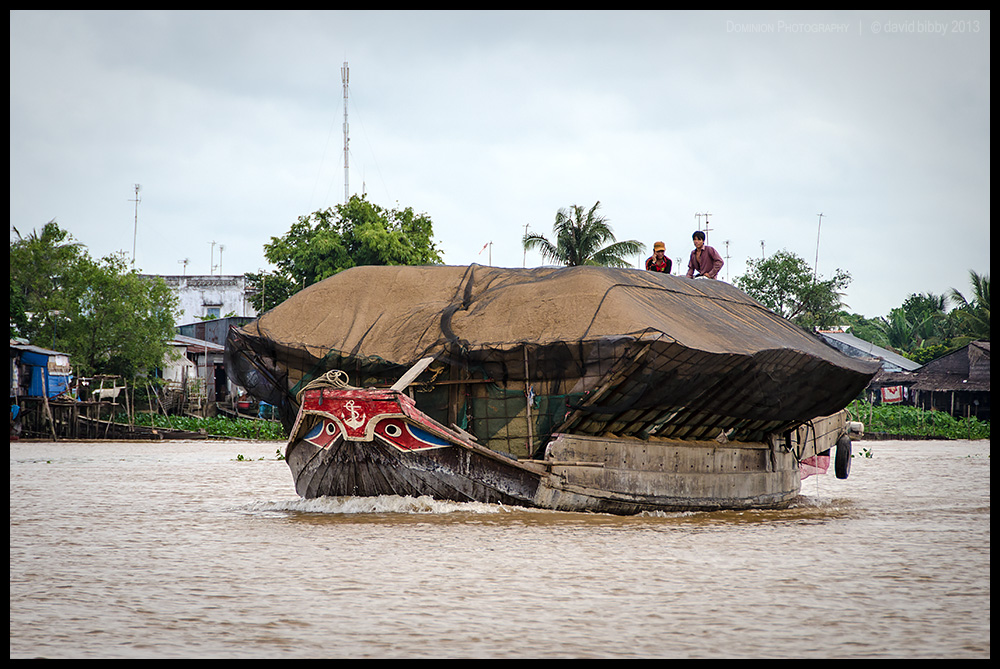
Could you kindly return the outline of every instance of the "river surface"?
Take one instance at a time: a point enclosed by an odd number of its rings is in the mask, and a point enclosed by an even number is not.
[[[857,441],[850,479],[811,476],[793,507],[778,511],[679,513],[621,517],[394,498],[301,500],[295,495],[287,465],[275,457],[281,443],[228,441],[145,443],[10,443],[10,657],[15,658],[655,658],[990,658],[990,441]]]

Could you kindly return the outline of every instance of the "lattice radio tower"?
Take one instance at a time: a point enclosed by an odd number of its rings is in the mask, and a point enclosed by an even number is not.
[[[132,267],[135,268],[136,249],[138,205],[141,201],[139,193],[141,188],[140,184],[134,184],[135,198],[134,197],[135,206],[134,230],[133,241],[133,245],[131,263]]]
[[[343,123],[344,145],[344,153],[345,205],[349,202],[349,137],[348,114],[348,93],[349,71],[347,60],[345,61],[341,69],[343,87],[344,107],[344,119]]]

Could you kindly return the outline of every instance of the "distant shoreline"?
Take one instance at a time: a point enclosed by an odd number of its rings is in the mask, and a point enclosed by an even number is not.
[[[886,441],[890,440],[897,441],[990,441],[990,439],[969,439],[965,438],[961,439],[951,438],[943,436],[931,435],[910,435],[889,433],[871,432],[865,432],[862,436],[855,438],[856,441]]]

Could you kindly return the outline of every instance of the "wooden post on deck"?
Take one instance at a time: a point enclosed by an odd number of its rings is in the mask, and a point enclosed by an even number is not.
[[[528,439],[528,447],[527,452],[529,457],[533,456],[534,452],[533,443],[531,408],[531,397],[528,358],[528,348],[526,343],[524,346],[524,356],[525,382],[524,390],[526,401],[527,431]]]

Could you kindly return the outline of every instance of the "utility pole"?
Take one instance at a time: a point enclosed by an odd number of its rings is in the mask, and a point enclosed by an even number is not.
[[[523,260],[522,267],[526,269],[526,249],[527,248],[523,248]],[[528,228],[529,224],[526,223],[524,227],[525,229],[524,237],[526,240],[528,233]],[[522,246],[524,247],[524,244],[522,240]]]
[[[816,255],[814,265],[814,283],[817,279],[818,271],[818,257],[820,238],[820,233],[822,218],[825,214],[819,213],[818,216],[819,220],[817,232],[817,238]]]
[[[349,71],[347,60],[345,61],[341,69],[344,103],[344,119],[343,123],[344,145],[344,153],[345,205],[349,202],[349,137],[348,114],[348,93]]]
[[[133,240],[132,263],[133,270],[135,266],[136,249],[137,227],[137,215],[138,205],[140,201],[139,192],[141,187],[139,183],[134,185],[135,195],[134,201],[135,203],[135,210],[134,233]]]

